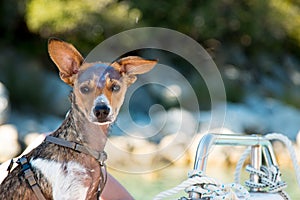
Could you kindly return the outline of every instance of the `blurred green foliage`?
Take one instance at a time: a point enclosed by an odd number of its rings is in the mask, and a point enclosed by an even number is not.
[[[26,5],[26,23],[30,31],[36,33],[45,38],[55,35],[61,36],[62,35],[69,40],[75,40],[76,43],[87,50],[94,46],[107,37],[124,30],[134,27],[136,20],[140,18],[141,12],[137,9],[131,8],[128,2],[125,1],[119,2],[115,0],[62,0],[29,0]]]
[[[299,1],[281,0],[176,0],[154,1],[128,0],[31,0],[22,1],[12,0],[10,1],[0,1],[1,20],[0,25],[0,51],[4,51],[8,48],[17,55],[22,53],[22,57],[30,56],[32,58],[39,59],[40,68],[55,69],[47,57],[46,52],[46,45],[48,37],[55,36],[75,44],[85,55],[103,40],[122,31],[138,27],[150,26],[170,28],[189,35],[205,47],[211,53],[222,73],[228,94],[228,99],[232,101],[240,101],[247,92],[256,87],[255,91],[264,95],[278,98],[299,107],[300,89],[300,68],[300,5]],[[10,63],[17,68],[19,64],[17,60],[7,61],[3,60],[1,66]],[[227,76],[230,72],[237,71],[236,76]],[[194,88],[202,88],[198,84]],[[251,89],[245,90],[245,86]],[[9,89],[14,90],[8,85]]]
[[[75,35],[80,38],[84,38],[89,41],[98,42],[102,39],[120,31],[138,26],[159,26],[171,28],[185,33],[200,41],[212,38],[216,38],[225,42],[237,42],[244,46],[254,45],[280,47],[281,45],[279,41],[292,40],[296,42],[295,46],[300,46],[300,4],[293,1],[285,0],[244,0],[240,1],[226,0],[207,0],[199,1],[193,0],[185,1],[181,0],[155,1],[146,1],[134,0],[128,1],[106,0],[28,0],[26,4],[26,23],[30,31],[40,34],[43,37],[48,37],[52,35]]]
[[[271,16],[273,20],[274,18],[275,24],[273,25],[281,26],[283,30],[291,39],[295,40],[298,46],[299,46],[300,40],[300,2],[298,1],[292,1],[284,0],[280,1],[276,0],[271,0],[270,2],[270,6],[271,10],[275,10],[275,12],[271,13],[272,15]],[[275,27],[272,28],[275,29]]]

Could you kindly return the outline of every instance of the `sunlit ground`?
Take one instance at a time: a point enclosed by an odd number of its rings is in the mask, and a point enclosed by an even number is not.
[[[187,174],[190,169],[181,167],[168,167],[163,170],[156,172],[152,174],[130,174],[109,170],[129,191],[133,195],[135,199],[140,200],[151,200],[157,194],[161,192],[176,186],[187,178]],[[296,181],[296,176],[293,168],[287,168],[281,169],[282,175],[282,179],[288,183],[288,188],[285,190],[290,196],[293,200],[299,199],[300,195],[300,188]],[[234,176],[234,169],[215,169],[211,168],[207,170],[209,174],[215,174],[211,177],[217,178],[224,183],[232,183]],[[173,197],[168,199],[177,199],[182,196],[189,196],[183,192]],[[246,179],[248,175],[247,173],[243,173],[242,180]]]

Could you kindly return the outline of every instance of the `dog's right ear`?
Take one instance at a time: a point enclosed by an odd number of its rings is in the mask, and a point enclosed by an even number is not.
[[[80,67],[84,59],[74,46],[70,44],[56,38],[50,38],[48,41],[48,50],[50,57],[54,63],[55,63],[59,70],[61,79],[66,83],[72,86],[73,86],[74,82],[74,75],[78,73]]]

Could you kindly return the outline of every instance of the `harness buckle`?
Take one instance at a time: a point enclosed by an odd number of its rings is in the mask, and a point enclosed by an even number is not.
[[[31,166],[26,157],[24,156],[17,160],[17,164],[21,165],[22,169],[21,168],[24,177],[27,181],[33,191],[38,199],[41,200],[46,200],[38,184],[35,179],[34,174],[31,168]]]
[[[105,161],[107,160],[107,153],[105,151],[101,151],[103,152],[100,152],[97,159],[100,165],[103,166]]]
[[[28,162],[27,158],[26,157],[22,157],[18,159],[17,162],[19,164],[22,166],[22,171],[23,173],[27,170],[31,168],[29,163]]]

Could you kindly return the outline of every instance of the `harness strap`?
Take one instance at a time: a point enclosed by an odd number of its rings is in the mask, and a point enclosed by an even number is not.
[[[64,139],[51,136],[46,136],[45,141],[49,142],[72,149],[81,153],[84,153],[91,156],[97,160],[100,164],[100,165],[104,165],[105,160],[107,159],[107,155],[105,151],[100,151],[100,152],[89,149],[86,147],[77,143],[64,140]]]
[[[60,138],[58,138],[51,136],[46,136],[45,141],[49,142],[65,147],[72,149],[81,153],[84,153],[91,156],[97,160],[99,162],[100,168],[101,173],[100,182],[98,186],[97,197],[98,200],[100,196],[107,181],[107,175],[105,161],[107,159],[107,155],[105,151],[100,151],[100,152],[89,149],[86,147],[82,145],[78,144],[74,142],[70,142]],[[39,200],[46,200],[38,184],[35,179],[33,171],[31,170],[31,166],[26,157],[24,156],[17,160],[17,163],[21,165],[23,174],[25,179],[26,179],[36,196]],[[7,170],[10,171],[12,167],[13,163],[13,160],[12,160]]]
[[[35,179],[33,172],[31,169],[31,166],[28,161],[26,157],[20,157],[22,158],[18,159],[17,163],[21,165],[23,174],[24,174],[24,178],[26,179],[30,186],[33,191],[38,199],[41,200],[46,200],[38,184]]]
[[[100,172],[101,177],[100,178],[100,182],[98,186],[97,197],[98,200],[100,196],[107,181],[107,174],[106,169],[105,160],[107,160],[107,155],[105,151],[99,151],[101,152],[95,151],[77,143],[64,140],[64,139],[51,136],[46,136],[45,141],[49,142],[65,147],[72,149],[81,153],[83,153],[91,156],[97,160],[99,162],[100,168],[101,174]]]
[[[97,199],[100,199],[101,194],[103,191],[105,185],[107,181],[107,175],[106,166],[103,162],[103,165],[100,164],[100,168],[101,172],[100,177],[101,175],[100,180],[100,182],[98,186],[97,197]]]

